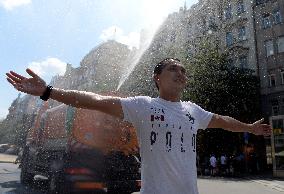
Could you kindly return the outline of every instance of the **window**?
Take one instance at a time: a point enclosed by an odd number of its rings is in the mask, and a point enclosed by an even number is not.
[[[273,41],[271,40],[267,40],[269,41],[265,41],[266,55],[268,57],[272,55],[274,55],[274,50],[273,46],[274,48]]]
[[[242,56],[240,57],[239,58],[240,64],[240,68],[243,69],[247,69],[248,67],[248,63],[247,56]]]
[[[246,28],[244,27],[243,27],[239,28],[238,32],[239,31],[238,35],[239,41],[246,40]]]
[[[215,17],[214,16],[210,16],[208,21],[208,25],[209,29],[216,31],[218,28],[217,23],[216,25]]]
[[[273,24],[278,24],[282,23],[282,19],[281,14],[279,8],[278,10],[274,10],[273,13]]]
[[[265,3],[271,0],[256,0],[256,5],[264,4]]]
[[[272,115],[275,116],[279,114],[279,105],[276,106],[275,104],[273,107],[272,105]]]
[[[262,27],[263,29],[270,28],[271,27],[271,23],[269,15],[266,15],[262,17]]]
[[[256,0],[256,5],[259,5],[264,3],[266,1],[264,0]]]
[[[171,42],[175,42],[176,36],[175,32],[174,34],[173,32],[170,36],[170,40]]]
[[[225,19],[231,19],[232,17],[232,9],[231,4],[228,4],[225,9]]]
[[[277,50],[278,48],[278,53],[284,52],[284,36],[280,37],[277,39],[277,48],[278,46]]]
[[[233,36],[232,32],[227,32],[226,35],[226,44],[227,46],[231,46],[233,43]]]
[[[281,84],[284,84],[284,70],[282,69],[280,73],[281,73]],[[284,102],[284,101],[283,100],[283,102]]]
[[[284,99],[282,99],[281,110],[280,114],[284,114],[284,105],[283,101]]]
[[[271,101],[272,112],[272,116],[273,114],[274,116],[279,114],[279,103],[277,99],[275,99]]]
[[[228,66],[230,67],[234,67],[234,61],[231,57],[229,60],[228,58]]]
[[[245,12],[245,8],[243,0],[239,0],[241,1],[238,1],[237,8],[237,13],[238,15],[244,12]]]
[[[269,74],[269,87],[275,87],[276,85],[276,78],[275,74],[271,74],[270,76]]]

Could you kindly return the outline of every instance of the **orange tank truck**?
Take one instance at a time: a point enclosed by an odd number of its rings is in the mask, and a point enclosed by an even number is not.
[[[34,127],[29,131],[22,161],[21,182],[24,184],[30,184],[36,176],[45,179],[50,193],[67,193],[85,190],[100,191],[107,193],[131,193],[140,190],[140,165],[138,149],[138,144],[135,129],[126,123],[116,118],[101,112],[93,110],[81,109],[68,106],[63,104],[53,108],[49,109],[46,103],[40,110],[34,123]]]

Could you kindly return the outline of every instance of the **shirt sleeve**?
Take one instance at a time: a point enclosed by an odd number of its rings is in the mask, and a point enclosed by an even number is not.
[[[137,96],[139,97],[134,97],[122,98],[120,99],[124,117],[123,120],[133,124],[135,128],[139,127],[145,116],[145,106],[147,102],[146,98],[145,98],[141,96]]]
[[[199,106],[195,104],[194,105],[197,113],[198,121],[199,119],[198,129],[205,129],[207,128],[210,121],[211,121],[213,115],[214,114],[210,112],[205,110]]]

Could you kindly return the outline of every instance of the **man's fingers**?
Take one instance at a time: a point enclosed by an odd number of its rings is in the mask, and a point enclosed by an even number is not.
[[[16,84],[12,79],[8,77],[9,78],[6,78],[9,83],[12,84],[15,88]]]
[[[26,79],[27,78],[21,75],[16,73],[17,72],[11,71],[10,70],[10,74],[13,75],[13,76],[18,78],[22,80],[22,79]]]
[[[263,118],[259,120],[255,122],[253,123],[255,124],[261,124],[264,120],[264,118]]]
[[[7,80],[9,83],[13,85],[13,87],[17,88],[18,86],[18,84],[16,82],[9,78],[7,78]]]
[[[21,82],[21,79],[17,77],[10,73],[6,73],[7,77],[11,80],[13,80],[13,81],[18,83]]]
[[[39,78],[39,76],[30,69],[28,68],[27,67],[26,71],[28,74],[35,78]]]
[[[271,135],[272,131],[272,129],[270,125],[264,124],[262,126],[262,131],[264,132],[262,132],[265,137],[266,135],[266,137]]]
[[[270,136],[272,134],[272,130],[270,128],[265,130],[264,131],[264,136]]]
[[[11,79],[9,78],[7,78],[7,80],[12,86],[13,84],[13,87],[19,91],[24,92],[25,92],[21,84],[17,83]]]
[[[264,120],[264,118],[263,118],[258,121],[260,123],[262,123]]]

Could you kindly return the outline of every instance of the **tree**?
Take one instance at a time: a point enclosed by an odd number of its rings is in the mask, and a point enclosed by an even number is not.
[[[207,42],[203,42],[198,48],[196,53],[188,60],[186,67],[190,78],[189,80],[189,84],[183,95],[183,99],[193,101],[205,109],[212,112],[223,115],[228,115],[244,122],[252,122],[260,118],[260,104],[259,81],[257,76],[253,74],[253,71],[246,69],[242,69],[231,66],[228,62],[228,56],[227,52],[221,53],[217,47]],[[233,133],[222,130],[214,130],[209,130],[203,131],[198,135],[199,143],[197,146],[202,154],[208,155],[215,151],[215,154],[228,153],[238,152],[241,151],[243,143],[243,133]]]

